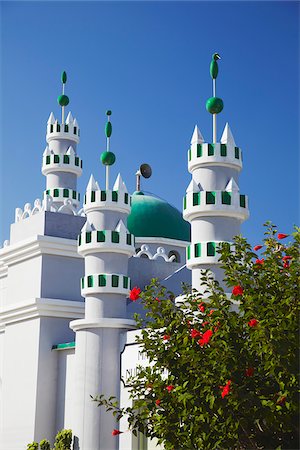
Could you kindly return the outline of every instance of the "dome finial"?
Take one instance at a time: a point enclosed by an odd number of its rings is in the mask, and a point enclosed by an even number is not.
[[[112,132],[112,125],[110,121],[110,117],[112,113],[110,109],[106,111],[107,118],[107,122],[105,126],[106,144],[106,151],[102,152],[101,156],[101,160],[102,164],[106,166],[106,190],[110,189],[109,188],[109,178],[110,166],[114,164],[116,158],[114,153],[110,151],[110,139]]]
[[[67,79],[67,75],[65,71],[63,71],[61,76],[62,86],[62,93],[58,98],[58,102],[59,104],[62,108],[62,123],[63,125],[65,121],[64,116],[64,108],[69,104],[69,100],[68,96],[65,95],[65,86]]]
[[[213,143],[217,143],[217,124],[216,120],[217,118],[217,114],[221,112],[223,108],[223,103],[222,99],[216,96],[216,79],[218,75],[218,65],[217,60],[221,59],[219,53],[213,53],[210,65],[210,73],[213,83],[213,96],[208,99],[206,103],[206,107],[207,111],[213,115]]]

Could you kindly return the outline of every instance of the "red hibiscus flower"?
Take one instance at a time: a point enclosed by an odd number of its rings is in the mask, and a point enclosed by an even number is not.
[[[259,322],[255,319],[251,319],[248,323],[249,326],[252,327],[256,327],[258,323]]]
[[[163,340],[169,340],[171,336],[169,335],[164,335],[163,338]]]
[[[206,344],[208,344],[210,340],[213,333],[210,329],[206,331],[203,335],[198,341],[198,344],[202,347]]]
[[[254,251],[256,251],[260,250],[263,246],[261,245],[257,245],[253,247]]]
[[[210,323],[208,321],[204,321],[202,324],[202,327],[204,327]]]
[[[233,287],[232,292],[232,293],[234,296],[243,295],[243,291],[244,291],[242,287],[239,285],[237,285]]]
[[[139,297],[140,292],[141,294],[141,289],[137,287],[134,287],[130,292],[129,297],[132,301],[136,301]]]
[[[283,405],[285,404],[286,400],[286,396],[283,396],[278,399],[277,404],[282,406]]]
[[[157,406],[159,406],[161,402],[160,398],[159,400],[158,398],[155,402]]]
[[[258,265],[263,265],[265,260],[264,259],[264,258],[260,259],[256,259],[256,262],[254,262]]]
[[[198,330],[194,329],[191,329],[190,334],[191,337],[194,338],[201,336],[201,334]]]
[[[222,390],[221,394],[222,398],[223,398],[229,394],[230,392],[230,386],[232,382],[230,381],[232,380],[228,380],[225,386],[220,386],[221,391]]]
[[[292,256],[288,255],[284,256],[282,258],[283,261],[287,261],[292,259]]]
[[[285,238],[289,236],[288,234],[280,233],[278,233],[277,238],[280,240]]]
[[[289,261],[285,261],[283,267],[285,268],[289,268],[290,266],[290,265]]]
[[[250,367],[245,370],[245,375],[248,377],[252,377],[254,374],[254,368],[252,367]]]
[[[112,434],[114,436],[116,436],[122,433],[123,433],[123,432],[116,429],[113,429]]]
[[[214,312],[216,310],[211,309],[208,314],[208,316],[211,316]]]
[[[174,385],[169,385],[167,386],[166,387],[166,391],[167,389],[169,393],[170,392],[175,388]]]
[[[155,300],[160,303],[162,301],[160,299],[156,297]]]
[[[205,311],[205,307],[203,302],[199,304],[198,307],[201,312],[204,312]]]

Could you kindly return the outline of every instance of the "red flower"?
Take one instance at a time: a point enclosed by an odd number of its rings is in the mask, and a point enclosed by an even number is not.
[[[203,335],[198,341],[198,344],[202,347],[206,344],[208,344],[210,340],[213,333],[210,329],[206,331]]]
[[[171,336],[169,335],[164,335],[163,338],[163,340],[169,340]]]
[[[254,368],[252,367],[250,367],[245,370],[245,375],[248,377],[252,377],[254,374]]]
[[[201,336],[201,334],[198,330],[194,329],[191,329],[190,334],[190,336],[193,338],[197,338],[195,337]]]
[[[289,261],[285,261],[283,267],[285,268],[289,268],[290,266],[290,265]]]
[[[204,327],[208,324],[210,323],[208,321],[204,321],[202,324],[203,328]]]
[[[288,255],[284,256],[282,258],[283,261],[287,261],[292,259],[292,256]]]
[[[263,246],[261,245],[257,245],[253,247],[254,251],[256,251],[260,250]]]
[[[252,327],[256,327],[258,323],[259,322],[255,319],[251,319],[248,323],[249,326]]]
[[[134,287],[130,292],[129,297],[132,301],[136,301],[139,297],[140,292],[141,294],[141,289],[137,287]]]
[[[155,300],[160,303],[162,301],[160,299],[156,297]]]
[[[205,307],[203,302],[199,304],[198,307],[201,312],[204,312],[205,311]]]
[[[278,233],[277,238],[280,240],[285,238],[289,236],[288,234]]]
[[[232,294],[235,296],[242,295],[243,293],[243,288],[239,285],[235,286],[234,286],[232,290]]]
[[[286,400],[286,396],[283,396],[278,399],[277,404],[282,406],[283,405],[285,404]]]
[[[256,259],[256,262],[255,263],[259,265],[263,265],[265,260],[264,259],[264,258],[260,259]]]
[[[159,400],[158,398],[155,403],[156,403],[157,406],[159,406],[161,402],[160,398]]]
[[[167,392],[171,392],[175,387],[173,385],[170,385],[166,386],[166,389],[169,391]]]
[[[222,390],[221,394],[222,398],[223,398],[229,394],[230,392],[230,390],[231,380],[228,380],[225,386],[220,386],[221,391]]]
[[[114,436],[116,436],[122,433],[123,433],[123,432],[116,429],[113,429],[112,434]]]
[[[208,316],[211,316],[214,312],[216,310],[211,309],[208,314]]]

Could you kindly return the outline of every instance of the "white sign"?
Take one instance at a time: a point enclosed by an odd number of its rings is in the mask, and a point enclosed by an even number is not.
[[[143,351],[141,346],[135,342],[135,337],[139,333],[135,331],[127,332],[127,341],[121,354],[121,380],[126,388],[129,386],[128,381],[130,377],[137,375],[141,367],[146,367],[149,365],[149,361]]]

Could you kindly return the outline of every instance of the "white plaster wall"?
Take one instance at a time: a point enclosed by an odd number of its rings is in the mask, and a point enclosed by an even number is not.
[[[3,381],[4,361],[4,345],[5,333],[3,328],[1,331],[0,329],[0,437],[3,429],[3,416],[4,412],[3,407]],[[1,436],[0,438],[0,446],[1,444]]]
[[[192,242],[195,243],[203,241],[231,241],[234,236],[240,234],[240,228],[241,224],[240,221],[234,218],[220,217],[207,217],[203,218],[199,217],[192,220],[191,226],[192,234]]]
[[[76,393],[74,390],[74,370],[75,348],[59,350],[53,350],[53,352],[57,353],[58,362],[58,366],[56,400],[56,419],[55,426],[57,431],[63,429],[63,428],[68,429],[72,428],[73,420],[73,410],[74,394],[76,397]]]
[[[8,271],[7,298],[7,302],[5,306],[13,305],[24,300],[41,297],[41,281],[42,259],[41,255],[34,257],[9,266]]]
[[[71,189],[76,191],[77,189],[77,175],[73,174],[74,173],[63,172],[61,171],[57,172],[53,169],[53,173],[49,173],[46,177],[46,189],[61,188],[66,188]]]
[[[226,185],[230,181],[231,177],[235,180],[238,185],[239,178],[239,172],[236,170],[231,168],[219,166],[213,166],[209,167],[201,167],[194,169],[193,174],[193,179],[202,186],[202,189],[210,191],[217,190],[225,190]]]

